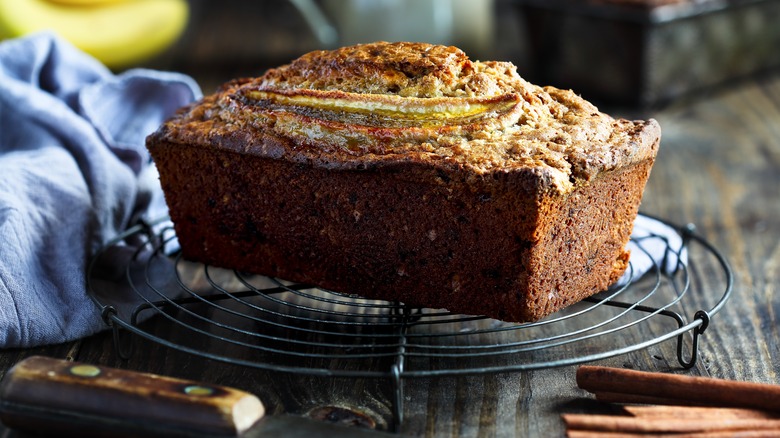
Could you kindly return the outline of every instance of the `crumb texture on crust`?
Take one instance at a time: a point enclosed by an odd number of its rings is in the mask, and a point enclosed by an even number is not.
[[[392,43],[378,42],[307,54],[260,77],[230,82],[215,94],[176,116],[155,134],[172,143],[193,144],[221,144],[231,147],[231,138],[239,138],[244,152],[328,166],[360,166],[364,163],[417,160],[443,166],[467,167],[478,174],[523,168],[542,173],[549,186],[562,194],[604,172],[656,156],[660,129],[655,121],[632,121],[611,118],[571,91],[534,85],[522,79],[513,63],[472,61],[459,48],[419,43]]]

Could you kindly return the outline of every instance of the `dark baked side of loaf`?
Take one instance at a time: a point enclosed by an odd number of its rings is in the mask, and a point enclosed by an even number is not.
[[[537,191],[537,176],[528,171],[489,174],[475,181],[466,181],[465,174],[455,169],[440,169],[414,163],[400,163],[360,169],[333,170],[197,146],[156,144],[152,149],[184,254],[190,260],[307,283],[341,292],[466,314],[482,314],[508,321],[533,321],[606,288],[624,272],[628,257],[624,250],[652,162],[646,161],[601,175],[597,180],[563,197],[551,197]]]

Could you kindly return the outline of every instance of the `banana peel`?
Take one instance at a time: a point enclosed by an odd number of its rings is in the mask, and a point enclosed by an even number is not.
[[[53,30],[80,49],[93,56],[112,69],[121,69],[143,62],[162,52],[178,39],[186,27],[189,15],[189,7],[186,0],[0,0],[0,37],[5,38],[19,37],[36,31]]]

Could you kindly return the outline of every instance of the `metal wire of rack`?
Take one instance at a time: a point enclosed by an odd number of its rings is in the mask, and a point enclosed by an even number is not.
[[[160,344],[201,357],[263,370],[329,377],[387,378],[392,384],[393,429],[398,430],[403,419],[403,380],[424,377],[505,373],[586,363],[631,352],[677,338],[677,359],[684,368],[693,367],[697,361],[699,337],[707,328],[713,315],[724,306],[732,291],[734,277],[726,259],[690,225],[678,229],[689,257],[685,264],[677,252],[674,269],[665,269],[665,262],[654,264],[648,273],[622,286],[612,288],[536,322],[519,324],[503,322],[479,316],[457,315],[443,310],[411,308],[401,303],[370,300],[275,279],[188,262],[179,253],[169,254],[166,250],[175,236],[171,227],[161,226],[159,222],[135,226],[108,243],[92,260],[87,272],[88,290],[114,334],[115,348],[122,359],[132,355],[132,345],[121,337],[122,329]],[[702,281],[714,271],[720,277],[713,285]],[[709,275],[694,275],[699,264],[710,270]],[[652,234],[635,242],[641,250],[645,239],[664,239]],[[658,334],[650,339],[637,334],[642,330]],[[684,346],[690,332],[690,353]]]

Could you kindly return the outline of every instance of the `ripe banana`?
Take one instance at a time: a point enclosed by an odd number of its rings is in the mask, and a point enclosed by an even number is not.
[[[42,30],[53,30],[82,50],[92,55],[113,69],[125,68],[146,60],[158,54],[176,41],[186,27],[189,11],[187,0],[0,0],[0,37],[11,38]]]

